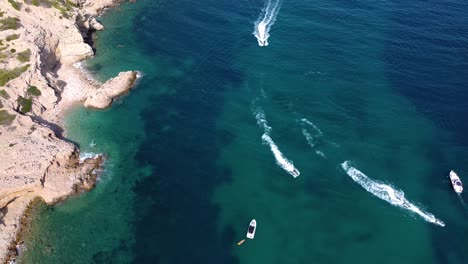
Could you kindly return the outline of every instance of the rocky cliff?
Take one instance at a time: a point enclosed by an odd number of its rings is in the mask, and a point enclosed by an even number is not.
[[[93,188],[96,176],[96,170],[102,162],[102,156],[79,162],[79,151],[76,146],[65,139],[61,125],[62,112],[75,102],[85,102],[86,107],[101,108],[109,107],[114,98],[125,93],[135,85],[138,73],[133,71],[123,72],[114,78],[102,84],[89,80],[80,69],[76,67],[76,63],[93,55],[93,49],[85,40],[92,31],[104,29],[95,17],[104,9],[115,5],[122,1],[112,0],[80,0],[64,1],[60,0],[42,1],[1,1],[0,2],[0,223],[0,260],[4,261],[8,247],[13,241],[20,227],[20,219],[29,202],[38,196],[48,203],[52,203],[80,190]]]

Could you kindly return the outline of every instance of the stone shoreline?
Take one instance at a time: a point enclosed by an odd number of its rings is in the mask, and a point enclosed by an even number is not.
[[[65,111],[78,102],[84,102],[85,107],[101,109],[109,107],[115,98],[127,93],[135,84],[140,74],[135,71],[124,72],[102,84],[90,80],[83,71],[75,67],[76,63],[94,55],[93,48],[84,41],[95,31],[104,28],[95,18],[106,8],[113,7],[125,0],[73,0],[69,1],[55,0],[39,1],[0,1],[0,96],[0,262],[7,262],[15,255],[16,237],[21,228],[22,218],[33,200],[39,199],[48,204],[52,204],[78,192],[94,188],[97,175],[96,171],[102,166],[103,156],[87,159],[83,162],[79,162],[79,149],[63,136],[62,119]]]
[[[8,248],[7,253],[5,257],[5,263],[15,263],[16,259],[20,253],[20,249],[21,249],[24,242],[25,231],[27,231],[33,218],[31,212],[38,204],[46,202],[40,197],[37,196],[33,198],[25,208],[20,218],[17,232],[15,238],[11,243]],[[63,196],[54,201],[53,204],[63,201],[71,196],[80,194],[86,191],[88,191],[94,188],[97,182],[97,180],[103,170],[103,168],[106,157],[105,155],[100,155],[94,159],[87,159],[83,161],[84,165],[89,167],[87,177],[80,182],[75,184],[74,188],[74,192],[66,196]]]

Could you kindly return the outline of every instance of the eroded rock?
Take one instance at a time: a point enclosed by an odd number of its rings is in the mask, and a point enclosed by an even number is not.
[[[128,71],[126,72],[122,72],[116,77],[111,79],[104,83],[101,87],[90,94],[84,102],[84,106],[88,108],[104,109],[110,106],[115,98],[124,94],[134,87],[136,81],[138,76],[138,72],[134,71]]]

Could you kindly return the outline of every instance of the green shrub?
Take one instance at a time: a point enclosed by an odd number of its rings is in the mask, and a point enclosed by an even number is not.
[[[0,125],[10,125],[15,118],[15,115],[10,114],[5,110],[0,110]]]
[[[67,0],[65,1],[68,6],[72,7],[76,7],[77,5],[73,2],[69,0]]]
[[[35,6],[41,6],[41,5],[46,7],[50,7],[52,2],[57,0],[31,0],[27,2],[30,3]],[[59,0],[61,1],[63,0]]]
[[[0,108],[3,108],[3,105],[1,101],[0,102]]]
[[[12,35],[8,35],[5,39],[6,41],[10,41],[18,39],[20,36],[19,34],[10,34]]]
[[[8,0],[8,1],[12,6],[12,7],[18,11],[21,9],[21,5],[17,2],[13,0]]]
[[[72,8],[69,4],[65,2],[65,3],[60,2],[56,0],[51,0],[50,3],[53,7],[59,10],[63,17],[68,18],[69,18],[69,14],[66,12],[72,10]]]
[[[11,53],[15,53],[16,51],[17,50],[13,48],[11,49],[10,50]]]
[[[0,89],[0,96],[4,98],[5,99],[9,99],[10,97],[6,91],[2,89],[1,91]]]
[[[25,113],[30,112],[32,108],[32,99],[30,98],[25,98],[21,96],[20,95],[17,99],[17,101],[20,107],[20,112]]]
[[[11,29],[14,30],[18,29],[20,25],[19,23],[19,19],[14,17],[6,17],[8,18],[0,19],[0,31],[7,30]]]
[[[4,17],[3,16],[5,12],[4,11],[0,11],[0,17]]]
[[[29,88],[27,90],[27,94],[30,96],[39,96],[41,95],[41,91],[35,86],[29,86]]]
[[[25,62],[29,62],[31,54],[31,50],[29,49],[26,50],[17,54],[17,58],[19,61],[24,63]]]
[[[0,69],[0,86],[3,86],[11,80],[16,78],[20,76],[21,74],[27,70],[30,65],[28,64],[26,65],[9,70]]]

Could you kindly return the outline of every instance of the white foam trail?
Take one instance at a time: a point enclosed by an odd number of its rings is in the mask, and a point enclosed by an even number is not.
[[[305,137],[307,141],[307,142],[312,149],[314,149],[317,143],[316,139],[305,129],[302,129],[302,132]],[[321,156],[324,158],[326,158],[325,154],[321,151],[319,150],[315,150],[316,154],[317,154]]]
[[[254,24],[254,30],[253,34],[257,39],[259,46],[268,46],[268,41],[270,28],[274,24],[275,20],[280,8],[280,0],[266,0],[265,5],[258,19]]]
[[[323,134],[323,133],[315,124],[304,118],[300,120],[302,121],[300,122],[304,122],[303,123],[308,125],[313,128],[316,133],[318,136],[322,136]]]
[[[302,123],[311,127],[313,132],[312,133],[312,134],[305,128],[302,129],[302,132],[305,137],[307,141],[307,142],[312,149],[316,149],[315,148],[318,142],[317,139],[323,135],[323,132],[314,124],[308,120],[304,118],[300,120]],[[325,158],[326,158],[325,154],[321,151],[319,150],[315,150],[316,154],[317,154]]]
[[[317,154],[323,157],[324,158],[326,158],[326,156],[322,151],[318,150],[316,150],[316,154]]]
[[[262,140],[269,145],[271,150],[274,155],[277,164],[295,178],[299,176],[300,172],[294,167],[293,163],[286,158],[278,148],[277,146],[268,134],[264,133],[262,136]]]
[[[445,224],[444,222],[438,219],[432,214],[424,211],[415,205],[409,202],[404,196],[404,192],[400,190],[396,189],[389,185],[373,180],[369,178],[363,173],[355,168],[351,166],[349,161],[346,161],[341,164],[342,167],[351,178],[369,192],[374,195],[381,199],[386,201],[393,205],[409,210],[417,214],[422,217],[426,221],[443,227]]]
[[[306,139],[310,147],[313,148],[315,147],[316,143],[313,136],[305,129],[302,129],[302,132]]]
[[[263,128],[264,129],[264,133],[269,134],[271,131],[271,127],[269,126],[268,125],[265,115],[264,111],[260,108],[257,108],[256,113],[255,111],[255,115],[257,122],[257,124]]]
[[[255,116],[257,120],[257,124],[264,128],[264,133],[262,137],[263,142],[269,145],[272,152],[278,165],[295,178],[299,176],[300,174],[299,170],[294,166],[292,161],[288,160],[279,149],[278,147],[272,139],[269,134],[272,128],[268,124],[266,120],[264,111],[259,107],[255,113]]]
[[[461,202],[461,203],[465,210],[468,210],[468,207],[461,195],[462,194],[457,193],[458,196]]]

